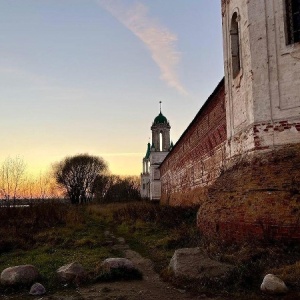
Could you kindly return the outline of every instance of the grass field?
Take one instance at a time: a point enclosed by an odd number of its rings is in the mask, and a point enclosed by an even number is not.
[[[195,293],[248,294],[259,292],[259,286],[264,275],[271,272],[281,276],[293,291],[300,290],[300,251],[298,245],[250,244],[225,246],[214,241],[207,241],[202,238],[195,227],[197,207],[188,208],[170,207],[141,202],[134,202],[126,204],[118,204],[75,206],[53,203],[37,205],[30,208],[0,208],[0,271],[10,266],[25,264],[33,264],[40,270],[42,277],[41,281],[50,293],[65,288],[58,283],[54,272],[62,265],[75,261],[80,262],[90,274],[90,281],[97,277],[97,267],[104,258],[123,255],[112,246],[111,239],[104,233],[108,230],[118,237],[124,237],[132,249],[149,258],[154,262],[156,271],[160,273],[165,280],[171,281],[178,286],[184,286]],[[209,279],[198,283],[182,280],[175,280],[166,269],[175,250],[179,248],[200,246],[214,259],[233,264],[236,268],[227,277],[217,281]],[[16,291],[0,287],[1,295]]]

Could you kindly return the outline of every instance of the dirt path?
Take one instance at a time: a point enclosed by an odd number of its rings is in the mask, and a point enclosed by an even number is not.
[[[144,258],[138,253],[130,249],[129,247],[122,238],[116,239],[113,235],[109,234],[111,238],[117,241],[113,247],[123,252],[125,257],[131,260],[142,273],[143,275],[143,280],[123,281],[101,283],[80,287],[75,290],[67,290],[58,292],[52,295],[45,295],[34,298],[40,300],[90,300],[94,299],[109,300],[154,300],[156,299],[169,300],[198,299],[209,300],[220,300],[224,298],[208,298],[205,294],[198,296],[193,296],[184,290],[177,289],[166,282],[163,282],[159,276],[154,270],[153,262],[149,259]],[[8,299],[12,300],[19,299],[29,299],[29,295],[21,295],[17,296],[0,297],[0,299]]]
[[[141,255],[134,251],[128,249],[124,251],[125,257],[133,261],[137,267],[143,274],[143,280],[118,282],[93,284],[92,286],[80,288],[72,295],[56,295],[47,297],[43,297],[43,299],[47,299],[58,300],[62,299],[69,300],[94,299],[117,300],[152,300],[156,299],[171,300],[194,299],[209,299],[204,295],[193,297],[183,290],[179,290],[162,281],[159,276],[154,270],[151,260],[143,258]]]

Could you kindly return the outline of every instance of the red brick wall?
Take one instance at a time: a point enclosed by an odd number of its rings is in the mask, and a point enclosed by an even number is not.
[[[172,205],[189,205],[199,203],[203,190],[202,188],[212,183],[218,176],[220,169],[220,165],[224,160],[225,151],[224,147],[224,143],[227,137],[226,130],[225,96],[224,93],[224,81],[222,80],[186,130],[162,164],[160,168],[162,187],[162,193],[161,202]]]
[[[264,153],[255,153],[252,157],[244,158],[229,170],[225,171],[214,183],[208,190],[206,199],[201,206],[199,210],[197,223],[202,234],[210,238],[215,237],[220,241],[230,242],[235,241],[241,241],[246,239],[279,241],[277,240],[289,241],[300,240],[300,144],[288,145],[272,151]]]
[[[224,83],[221,82],[191,123],[160,167],[162,187],[161,203],[172,205],[185,205],[200,204],[197,220],[197,226],[204,236],[228,243],[249,240],[280,241],[300,241],[300,144],[277,146],[272,149],[265,146],[264,140],[274,136],[273,132],[289,131],[298,133],[300,129],[300,123],[279,122],[272,124],[267,123],[255,124],[251,131],[255,141],[253,150],[234,157],[229,161],[225,161],[226,125],[226,120],[224,92]]]

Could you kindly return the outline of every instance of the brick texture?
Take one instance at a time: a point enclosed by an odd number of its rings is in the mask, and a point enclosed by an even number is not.
[[[202,204],[199,210],[197,223],[200,230],[204,235],[211,238],[214,237],[226,242],[241,241],[248,239],[275,241],[300,241],[300,144],[288,145],[275,150],[263,153],[257,153],[249,157],[244,158],[229,170],[223,172],[213,185],[208,188],[206,200]]]
[[[224,81],[222,80],[213,93],[196,116],[174,147],[160,166],[162,189],[161,203],[173,205],[189,205],[199,203],[200,200],[199,195],[203,194],[202,188],[210,184],[216,179],[220,172],[221,163],[225,160],[225,142],[227,137],[226,130],[225,96],[224,93]]]

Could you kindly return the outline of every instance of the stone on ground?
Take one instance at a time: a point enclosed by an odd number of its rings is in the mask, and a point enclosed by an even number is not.
[[[39,283],[34,283],[36,284],[33,284],[30,290],[29,294],[32,295],[36,296],[43,295],[46,293],[46,290],[44,286],[43,285]]]
[[[63,282],[69,282],[67,283],[74,282],[79,283],[85,280],[87,275],[85,270],[81,264],[76,262],[74,262],[67,265],[65,265],[59,268],[57,271],[58,278]]]
[[[101,265],[104,271],[109,272],[113,269],[117,269],[119,268],[131,270],[135,269],[135,266],[131,260],[124,258],[108,258],[104,260]]]
[[[40,276],[39,272],[35,266],[31,265],[21,265],[19,266],[9,267],[2,271],[0,278],[1,282],[1,284],[8,286],[17,285],[27,285],[31,284],[36,281]]]
[[[124,238],[123,237],[119,237],[118,239],[117,237],[117,242],[120,244],[124,245],[126,242]]]
[[[276,276],[272,274],[267,274],[264,278],[260,288],[261,288],[261,291],[271,294],[282,294],[287,292],[288,290],[288,289],[285,284],[281,279]]]
[[[233,266],[213,260],[211,259],[200,250],[200,248],[185,248],[176,250],[171,260],[169,265],[169,269],[174,273],[175,277],[183,277],[191,279],[212,278],[217,277],[221,277],[225,275],[233,269]]]

